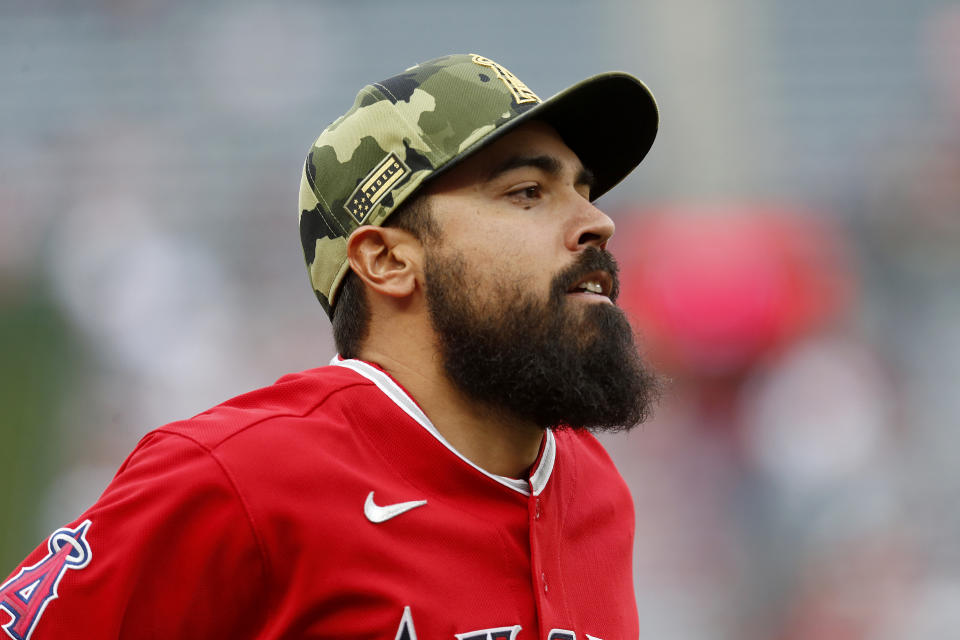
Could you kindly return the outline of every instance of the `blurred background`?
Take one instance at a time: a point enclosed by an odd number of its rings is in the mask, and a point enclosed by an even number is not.
[[[945,639],[960,631],[960,436],[957,432],[960,327],[960,3],[941,0],[739,0],[459,2],[347,0],[283,2],[150,0],[8,1],[0,5],[0,575],[4,575],[52,531],[91,504],[144,432],[296,371],[325,363],[334,353],[327,320],[309,288],[297,233],[297,193],[303,157],[320,130],[349,107],[359,87],[446,52],[477,52],[499,61],[544,98],[590,74],[610,69],[628,70],[648,82],[662,107],[661,134],[641,168],[600,202],[619,225],[611,247],[623,265],[623,303],[643,337],[648,356],[671,381],[656,419],[628,434],[604,438],[634,492],[637,510],[636,587],[643,638],[759,640]]]

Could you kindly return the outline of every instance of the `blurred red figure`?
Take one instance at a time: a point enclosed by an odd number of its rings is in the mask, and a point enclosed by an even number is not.
[[[858,289],[850,252],[840,231],[815,212],[784,205],[671,205],[621,216],[611,247],[621,264],[623,288],[619,302],[631,318],[654,365],[672,379],[655,425],[628,455],[639,514],[657,514],[638,523],[639,601],[652,598],[667,584],[685,594],[681,610],[703,612],[687,632],[666,628],[666,637],[692,637],[711,629],[720,637],[828,640],[862,640],[886,618],[860,605],[864,598],[846,597],[850,615],[820,605],[838,602],[858,578],[868,573],[878,585],[899,584],[899,566],[888,563],[891,554],[865,555],[858,570],[836,560],[894,535],[884,525],[850,514],[880,492],[872,485],[892,438],[889,394],[880,358],[858,336],[852,317]],[[836,568],[834,575],[810,567]],[[810,594],[828,594],[814,601]]]
[[[842,246],[832,228],[808,212],[780,206],[745,205],[686,207],[677,205],[631,215],[619,224],[614,246],[624,274],[621,302],[651,349],[653,360],[677,376],[699,378],[735,378],[770,353],[841,313],[852,294],[853,284]]]

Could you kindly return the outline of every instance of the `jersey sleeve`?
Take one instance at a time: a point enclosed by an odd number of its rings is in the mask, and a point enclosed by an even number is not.
[[[0,640],[61,640],[65,638],[155,639],[252,638],[258,635],[267,606],[267,564],[252,521],[229,476],[215,456],[200,444],[178,434],[157,432],[147,436],[132,453],[98,501],[72,524],[56,531],[0,585],[0,629]]]

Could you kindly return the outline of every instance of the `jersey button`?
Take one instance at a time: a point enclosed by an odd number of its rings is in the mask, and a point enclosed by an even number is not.
[[[542,510],[541,507],[541,499],[538,497],[535,502],[535,511],[534,518],[538,520],[540,519]]]
[[[543,589],[545,593],[549,591],[549,588],[547,582],[545,573],[541,572],[541,578],[543,586]]]

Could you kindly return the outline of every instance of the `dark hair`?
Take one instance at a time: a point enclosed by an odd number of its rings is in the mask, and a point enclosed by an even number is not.
[[[348,270],[336,296],[332,318],[333,337],[338,353],[344,358],[356,358],[369,330],[370,313],[364,283],[352,270]],[[401,205],[399,209],[390,216],[383,226],[402,229],[422,241],[439,235],[439,227],[433,217],[426,196],[419,195]]]

